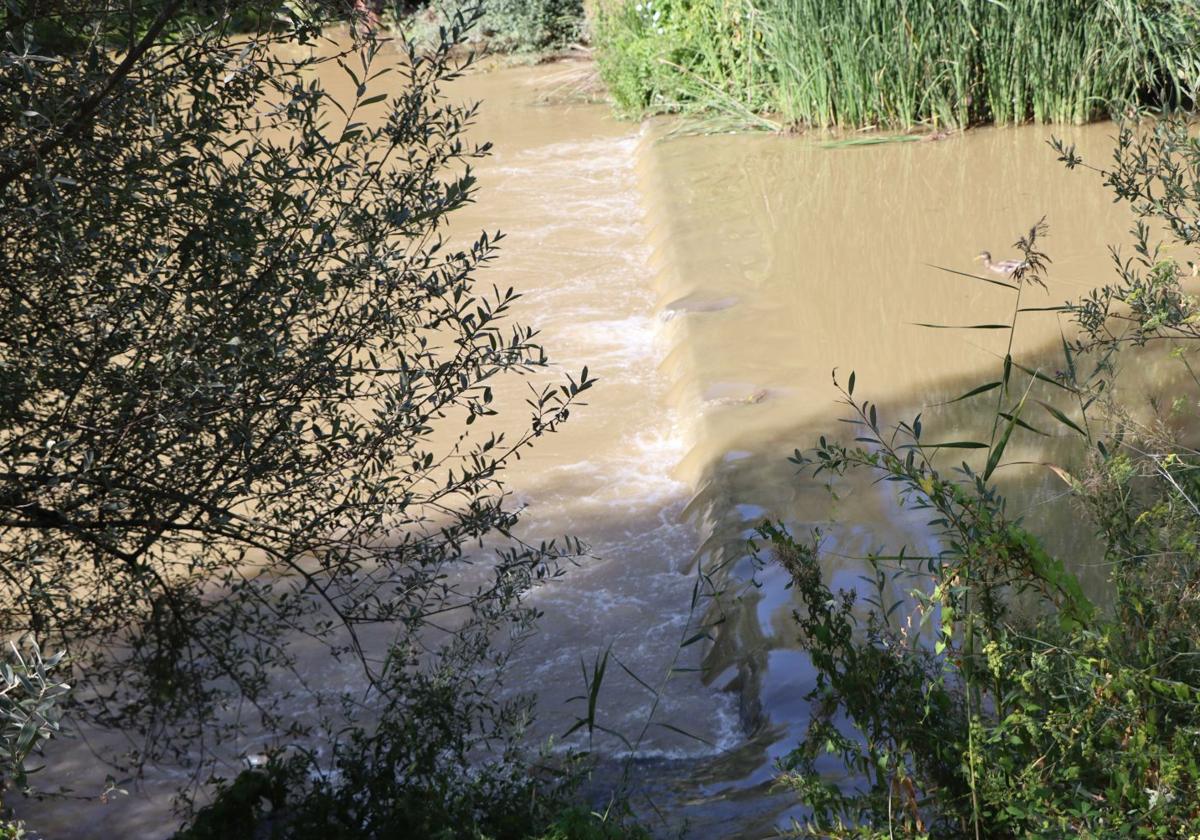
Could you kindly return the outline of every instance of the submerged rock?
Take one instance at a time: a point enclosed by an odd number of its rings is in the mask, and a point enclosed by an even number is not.
[[[660,314],[660,318],[664,321],[668,321],[682,313],[714,312],[731,308],[739,302],[738,298],[733,296],[711,297],[693,293],[677,299],[666,305]]]

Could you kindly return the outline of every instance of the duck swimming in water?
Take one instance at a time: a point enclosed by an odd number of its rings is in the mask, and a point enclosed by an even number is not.
[[[992,272],[1004,276],[1009,276],[1015,273],[1019,269],[1027,267],[1027,263],[1019,260],[1006,260],[996,263],[992,262],[991,255],[989,251],[983,251],[974,259],[983,261],[985,267]]]

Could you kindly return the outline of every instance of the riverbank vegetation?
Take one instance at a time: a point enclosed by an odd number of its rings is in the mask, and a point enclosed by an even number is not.
[[[552,55],[581,44],[585,37],[586,23],[583,0],[493,0],[478,6],[481,11],[477,22],[468,33],[466,42],[475,52],[510,54],[540,57]],[[390,5],[387,19],[391,28],[402,37],[421,45],[436,44],[439,39],[439,30],[451,24],[455,16],[472,7],[472,3],[427,3],[414,7],[409,3],[398,2]]]
[[[853,374],[840,385],[856,438],[846,445],[831,437],[793,460],[833,484],[849,471],[863,471],[896,487],[905,505],[926,513],[941,550],[930,556],[883,550],[868,559],[877,586],[865,593],[832,592],[822,576],[820,535],[799,538],[772,524],[761,530],[766,557],[784,565],[803,605],[796,615],[802,641],[818,673],[808,734],[782,765],[781,783],[812,809],[795,834],[828,837],[1191,837],[1200,832],[1200,597],[1200,453],[1194,448],[1200,385],[1194,374],[1200,311],[1186,283],[1194,274],[1200,212],[1200,157],[1189,120],[1174,118],[1122,128],[1113,166],[1101,173],[1107,185],[1135,211],[1137,247],[1130,259],[1117,261],[1119,279],[1060,309],[1072,317],[1079,337],[1065,338],[1054,370],[1033,367],[1007,354],[995,378],[968,391],[961,399],[995,400],[994,425],[977,440],[945,440],[918,418],[889,424],[858,392]],[[1076,579],[1010,511],[994,482],[1003,468],[1053,472],[1104,546],[1090,561],[1111,570],[1105,601],[1090,603]],[[1178,391],[1152,400],[1150,414],[1121,393],[1118,376],[1122,354],[1133,348],[1172,355],[1186,374]],[[1024,264],[1006,280],[985,279],[1013,297],[1011,330],[1045,311],[1021,306],[1021,292],[1049,270],[1038,226],[1018,243]],[[1065,434],[1079,443],[1073,463],[1011,463],[1004,453],[1017,437]],[[1057,146],[1067,166],[1085,166],[1072,149]],[[842,764],[851,781],[835,782],[828,760]],[[1155,246],[1151,230],[1168,231],[1164,249]],[[897,587],[908,597],[889,601]]]
[[[833,127],[907,129],[920,125],[960,128],[981,123],[1084,122],[1114,114],[1131,102],[1191,103],[1200,78],[1200,16],[1191,0],[1072,0],[1068,2],[960,0],[884,2],[861,0],[833,3],[816,0],[614,0],[597,6],[593,33],[600,69],[618,108],[629,116],[674,111],[721,117],[730,125],[784,129]]]
[[[525,544],[511,534],[518,520],[501,480],[507,463],[562,424],[592,381],[585,370],[531,390],[525,428],[507,436],[488,430],[495,389],[549,365],[534,330],[512,320],[514,291],[476,286],[475,273],[497,255],[495,234],[448,245],[446,220],[476,192],[472,166],[490,147],[466,136],[476,105],[450,103],[441,89],[471,64],[461,44],[479,12],[457,15],[433,49],[391,56],[368,26],[325,40],[321,29],[346,11],[336,4],[276,4],[273,26],[243,33],[239,23],[265,4],[232,2],[198,20],[193,3],[149,1],[84,5],[68,16],[52,4],[6,4],[0,50],[0,608],[0,637],[32,639],[55,655],[43,660],[29,641],[16,661],[0,660],[0,791],[27,787],[29,754],[57,730],[60,712],[75,731],[105,732],[96,778],[76,780],[73,796],[98,799],[153,760],[187,769],[201,789],[216,766],[241,763],[250,748],[293,770],[289,809],[346,836],[605,836],[610,821],[573,808],[561,792],[570,761],[540,773],[518,743],[531,714],[531,698],[501,692],[506,658],[537,619],[525,597],[583,551],[573,539]],[[335,99],[318,77],[318,67],[344,77],[351,95]],[[295,825],[276,812],[269,821],[291,835]],[[321,665],[300,667],[301,650]]]

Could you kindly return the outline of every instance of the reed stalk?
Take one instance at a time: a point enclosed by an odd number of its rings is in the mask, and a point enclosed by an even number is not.
[[[619,27],[619,16],[609,16],[597,29],[598,44],[609,76],[621,76],[623,53],[638,53],[648,85],[631,85],[624,78],[618,98],[624,110],[728,111],[731,100],[770,114],[773,121],[796,127],[893,128],[1027,122],[1082,123],[1117,113],[1132,103],[1191,105],[1200,76],[1200,13],[1190,0],[932,0],[662,0],[655,28],[643,34]]]

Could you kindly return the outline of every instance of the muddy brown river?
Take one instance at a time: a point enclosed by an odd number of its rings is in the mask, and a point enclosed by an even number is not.
[[[992,404],[932,409],[998,370],[1007,338],[1001,331],[933,330],[915,324],[1003,323],[1013,311],[1009,292],[941,270],[978,271],[971,258],[986,248],[997,260],[1015,256],[1011,243],[1043,215],[1051,230],[1044,246],[1054,261],[1046,290],[1027,291],[1027,306],[1057,305],[1114,276],[1106,246],[1126,241],[1129,218],[1091,175],[1067,172],[1055,159],[1045,127],[976,130],[939,141],[826,148],[809,138],[750,135],[663,138],[665,127],[617,122],[603,105],[573,100],[563,92],[591,71],[584,61],[476,72],[453,86],[451,96],[483,101],[474,136],[494,142],[494,154],[480,166],[479,200],[455,219],[455,232],[505,231],[503,253],[478,279],[524,292],[516,317],[539,328],[558,375],[586,366],[599,380],[586,407],[508,472],[508,487],[527,508],[523,529],[532,539],[572,533],[590,544],[594,557],[533,596],[545,613],[539,634],[524,645],[507,682],[540,695],[535,744],[563,733],[580,709],[566,701],[583,689],[579,665],[607,649],[664,695],[646,728],[652,698],[632,679],[612,668],[600,696],[601,722],[636,742],[636,774],[671,823],[687,816],[694,837],[765,837],[788,815],[789,801],[767,793],[775,760],[794,745],[806,722],[811,669],[792,639],[790,595],[769,568],[739,600],[727,600],[728,619],[714,644],[677,647],[699,615],[688,611],[697,571],[725,564],[728,588],[736,591],[749,574],[745,541],[764,518],[827,531],[826,562],[837,584],[854,587],[864,554],[882,545],[931,546],[934,537],[885,487],[849,482],[835,504],[821,483],[798,475],[786,456],[839,426],[832,370],[857,371],[857,395],[870,397],[891,420],[926,411],[925,425],[947,439],[976,433]],[[147,781],[110,800],[30,803],[21,814],[48,837],[166,837],[173,827],[167,792],[183,771],[153,767]],[[1063,496],[1063,484],[1046,469],[1013,468],[1004,479],[1018,507],[1055,549],[1071,555],[1085,577],[1103,577],[1088,564],[1088,536]],[[1063,324],[1054,313],[1022,314],[1014,353],[1031,364],[1050,365]],[[60,744],[50,753],[61,777],[82,793],[98,789],[104,773],[79,741]],[[1093,160],[1109,157],[1113,128],[1101,125],[1057,130]],[[1145,357],[1129,388],[1147,390],[1176,373],[1165,358]],[[1066,448],[1054,440],[1015,442],[1014,460],[1039,460]],[[594,744],[614,767],[629,750],[611,737]],[[517,423],[524,419],[520,381],[502,398]],[[657,722],[688,729],[691,739]]]

